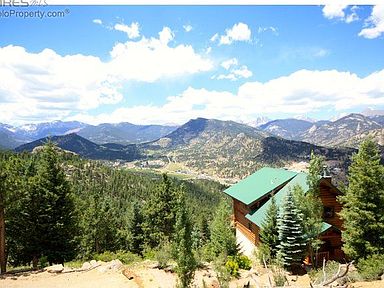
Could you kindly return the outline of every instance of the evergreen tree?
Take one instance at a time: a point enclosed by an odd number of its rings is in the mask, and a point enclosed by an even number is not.
[[[27,179],[29,188],[26,192],[26,196],[21,206],[22,212],[20,219],[24,226],[25,239],[24,240],[25,253],[32,258],[34,267],[36,267],[38,258],[42,256],[46,256],[49,262],[62,263],[73,256],[73,239],[75,235],[74,216],[74,205],[70,189],[64,173],[58,162],[57,155],[54,144],[48,143],[42,149],[38,164],[36,175]]]
[[[132,234],[132,238],[131,251],[139,255],[142,255],[143,245],[144,245],[143,224],[143,219],[142,210],[141,212],[142,207],[137,203],[139,202],[135,202],[133,205],[133,213],[132,218],[130,222],[130,230]]]
[[[307,250],[311,258],[313,264],[315,252],[321,245],[322,241],[318,239],[323,223],[323,205],[320,196],[320,188],[319,184],[322,177],[322,172],[324,168],[324,157],[317,155],[316,156],[312,150],[311,157],[307,178],[308,191],[305,193],[301,186],[297,186],[293,187],[293,194],[295,202],[300,212],[303,216],[303,231],[307,240]]]
[[[343,248],[344,252],[352,258],[358,260],[376,253],[384,253],[384,168],[380,161],[380,155],[376,144],[370,139],[363,142],[360,146],[357,154],[353,155],[348,177],[349,184],[345,194],[346,195],[339,197],[343,204],[343,208],[339,216],[345,221],[343,225],[345,229],[342,233],[342,237],[344,242]]]
[[[279,211],[274,197],[272,197],[271,202],[266,212],[264,220],[262,223],[260,233],[260,238],[261,242],[269,248],[271,258],[276,258],[278,248],[277,247],[279,243],[278,234],[279,236],[278,227],[278,215]]]
[[[5,199],[6,207],[5,211],[6,237],[6,245],[9,262],[14,265],[27,264],[31,259],[27,252],[29,235],[28,232],[30,226],[29,221],[25,216],[28,198],[27,195],[30,188],[28,184],[28,178],[32,176],[35,172],[34,165],[34,159],[23,159],[23,155],[12,155],[5,164],[6,180],[3,184],[6,190]]]
[[[170,180],[166,174],[163,174],[162,181],[155,190],[149,197],[148,204],[147,202],[145,216],[144,231],[146,235],[146,239],[150,247],[156,247],[162,242],[171,241],[174,230],[175,222],[175,209],[177,200],[176,197],[175,190]]]
[[[317,155],[312,151],[311,152],[310,161],[308,171],[307,182],[308,188],[309,186],[308,194],[312,194],[314,196],[319,196],[320,191],[319,188],[319,182],[322,176],[323,169],[324,169],[325,161],[323,156]]]
[[[233,229],[230,224],[230,209],[226,200],[222,200],[219,205],[214,215],[213,220],[211,223],[210,228],[211,241],[212,253],[216,256],[222,253],[226,255],[235,255],[237,252],[237,247],[235,234]]]
[[[278,258],[281,259],[283,265],[287,268],[292,268],[292,265],[300,263],[303,256],[306,244],[306,240],[303,231],[302,216],[297,208],[293,198],[293,195],[291,191],[288,191],[283,203],[281,212],[279,216],[279,233]]]
[[[179,279],[179,284],[181,288],[190,287],[194,274],[196,267],[196,261],[192,249],[192,239],[191,235],[192,231],[192,225],[191,221],[186,204],[185,195],[183,185],[179,192],[177,204],[177,210],[175,228],[175,237],[174,244],[176,245],[175,250],[177,267],[176,269]]]
[[[6,189],[5,185],[7,176],[6,177],[5,166],[5,159],[0,158],[0,274],[2,274],[6,272],[6,265],[5,232],[5,212],[4,214],[5,206],[5,197]]]

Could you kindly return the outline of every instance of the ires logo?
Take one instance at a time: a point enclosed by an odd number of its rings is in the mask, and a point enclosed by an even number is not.
[[[20,7],[37,6],[47,6],[46,0],[34,0],[30,1],[26,0],[0,0],[0,6]]]
[[[4,6],[19,7],[28,7],[30,5],[28,1],[26,0],[0,0],[0,6]]]

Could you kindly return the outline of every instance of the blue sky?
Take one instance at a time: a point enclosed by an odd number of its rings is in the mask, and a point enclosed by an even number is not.
[[[384,109],[384,38],[384,6],[52,6],[29,8],[12,8],[20,12],[65,12],[64,17],[25,18],[5,15],[10,8],[0,8],[2,33],[0,39],[0,122],[17,125],[26,123],[56,120],[77,120],[95,124],[103,122],[128,122],[144,124],[182,123],[191,118],[202,117],[251,123],[258,117],[280,118],[303,116],[319,119],[325,119],[351,112],[360,112],[367,108]]]

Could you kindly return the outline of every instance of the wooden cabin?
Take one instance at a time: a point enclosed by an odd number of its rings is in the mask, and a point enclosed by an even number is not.
[[[260,242],[259,235],[260,228],[264,219],[266,211],[271,201],[271,197],[274,196],[278,206],[280,206],[287,192],[296,185],[300,185],[302,189],[306,192],[309,188],[307,184],[307,174],[283,169],[265,167],[228,188],[224,192],[233,199],[233,218],[236,230],[236,235],[237,241],[244,254],[250,255]],[[341,260],[345,257],[341,249],[342,245],[341,237],[342,221],[338,215],[342,207],[336,197],[341,193],[332,183],[330,177],[322,177],[319,183],[320,187],[320,197],[323,204],[323,227],[319,237],[324,242],[317,254],[317,261],[322,261],[323,257],[327,260]]]

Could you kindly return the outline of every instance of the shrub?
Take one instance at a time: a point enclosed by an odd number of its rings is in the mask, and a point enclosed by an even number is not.
[[[360,260],[358,264],[357,265],[358,270],[363,279],[370,281],[370,280],[374,280],[379,279],[382,274],[384,274],[384,255],[373,255],[363,260]]]
[[[225,265],[225,267],[228,271],[230,275],[234,277],[238,277],[240,275],[239,270],[239,266],[238,262],[237,262],[231,257],[233,259],[228,259]]]
[[[172,259],[172,248],[170,244],[171,243],[166,242],[161,245],[155,250],[155,258],[158,263],[158,268],[163,269],[167,267],[168,266],[168,262]]]
[[[234,256],[228,256],[225,266],[228,270],[231,276],[238,277],[239,275],[239,269],[251,270],[250,269],[252,268],[252,263],[251,261],[247,256],[243,255],[238,255]]]
[[[249,270],[252,268],[252,262],[247,256],[243,255],[239,255],[235,256],[235,261],[237,262],[240,269]]]
[[[335,261],[327,261],[324,270],[327,278],[329,278],[336,274],[338,271],[339,267],[339,263]],[[308,274],[312,283],[317,284],[321,283],[324,279],[323,272],[322,268],[318,268],[320,269],[315,269],[311,270]]]
[[[273,280],[275,284],[275,286],[279,287],[280,286],[284,286],[284,285],[286,281],[285,270],[282,268],[278,266],[272,266],[272,272]]]
[[[269,264],[272,259],[271,256],[271,252],[269,247],[268,246],[264,244],[260,244],[256,250],[255,248],[255,253],[254,251],[256,257],[259,261],[260,264],[264,265],[264,261]]]
[[[362,280],[361,276],[360,275],[357,271],[349,271],[347,275],[337,280],[337,283],[341,285],[346,283],[347,282],[354,282]],[[328,261],[325,267],[325,271],[327,279],[331,279],[338,271],[340,263],[333,261]],[[311,270],[308,274],[311,280],[312,284],[320,284],[324,279],[322,268],[318,268],[320,269],[315,269]]]
[[[218,258],[217,256],[213,264],[213,267],[217,277],[219,283],[219,287],[225,288],[229,287],[229,283],[231,276],[229,272],[229,271],[225,265],[226,261],[227,263],[227,259],[226,255],[222,254],[219,254]]]
[[[39,259],[39,265],[38,265],[40,269],[47,267],[49,265],[48,261],[48,257],[46,256],[41,256]]]
[[[115,252],[105,251],[104,253],[100,254],[95,254],[93,255],[93,259],[100,261],[108,262],[117,259],[119,259],[123,264],[127,264],[140,261],[141,260],[140,256],[137,255],[127,251],[123,251],[122,250]]]

